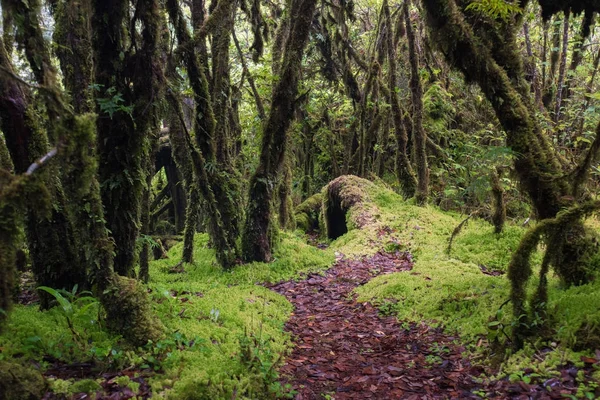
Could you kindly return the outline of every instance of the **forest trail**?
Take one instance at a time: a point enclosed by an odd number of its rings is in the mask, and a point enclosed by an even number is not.
[[[439,329],[422,324],[401,323],[395,317],[382,315],[371,303],[358,303],[352,290],[378,275],[400,272],[412,273],[412,261],[409,253],[386,253],[380,252],[371,257],[364,257],[358,260],[340,259],[323,275],[313,274],[300,281],[287,281],[270,287],[284,296],[294,305],[295,310],[285,328],[293,334],[295,347],[281,369],[283,383],[290,383],[295,391],[297,400],[320,399],[413,399],[478,398],[470,392],[477,387],[471,376],[477,373],[462,355],[465,349],[454,343],[456,338],[445,334]]]

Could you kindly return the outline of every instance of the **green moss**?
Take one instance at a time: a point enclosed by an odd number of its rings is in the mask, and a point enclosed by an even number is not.
[[[102,303],[106,316],[106,323],[108,328],[123,335],[127,339],[136,345],[142,345],[146,344],[148,340],[156,340],[160,338],[162,334],[162,327],[160,323],[152,312],[149,298],[143,285],[135,279],[114,275],[112,279],[111,284],[103,294],[102,299]]]
[[[152,294],[158,303],[157,312],[168,331],[176,330],[186,337],[196,341],[195,346],[180,352],[175,352],[166,365],[164,375],[153,379],[151,383],[155,393],[161,393],[162,397],[173,399],[229,399],[236,393],[239,398],[267,398],[264,385],[268,381],[260,370],[242,362],[242,343],[254,336],[260,344],[256,349],[264,362],[273,362],[290,347],[290,337],[281,329],[293,308],[283,296],[255,283],[262,282],[275,282],[299,277],[303,273],[321,271],[329,267],[334,261],[333,251],[322,251],[304,243],[302,239],[288,232],[281,232],[279,238],[280,242],[274,254],[274,261],[270,263],[254,263],[238,266],[225,273],[216,262],[214,249],[208,247],[208,234],[197,234],[195,240],[193,263],[187,265],[185,275],[168,273],[175,260],[179,260],[184,244],[179,243],[169,250],[168,259],[151,262],[150,269]]]
[[[90,394],[102,389],[102,387],[99,383],[94,380],[90,379],[84,379],[74,383],[70,388],[71,393],[75,394],[76,393],[85,393]]]
[[[45,390],[45,383],[43,378],[39,371],[24,366],[16,363],[0,362],[0,398],[14,400],[36,400],[41,398]]]
[[[294,210],[294,216],[296,223],[296,227],[302,231],[307,232],[318,228],[321,211],[323,195],[319,192],[318,192],[297,206]]]
[[[502,233],[495,235],[493,226],[483,220],[471,219],[454,241],[452,254],[446,254],[445,249],[454,228],[463,220],[465,216],[440,211],[434,207],[418,207],[378,184],[365,189],[379,211],[376,222],[361,229],[352,230],[331,243],[331,249],[349,256],[373,253],[383,247],[407,249],[413,254],[415,263],[413,271],[387,275],[378,277],[356,290],[361,301],[372,301],[379,304],[392,300],[397,303],[393,308],[400,320],[424,321],[445,327],[449,332],[458,333],[465,343],[476,343],[480,337],[488,335],[488,322],[498,318],[497,312],[510,296],[510,285],[506,274],[497,276],[484,274],[481,270],[505,272],[526,230],[508,223]],[[558,276],[551,274],[548,278],[548,310],[555,332],[554,339],[557,343],[556,357],[541,362],[532,360],[532,356],[521,352],[517,353],[531,365],[540,365],[540,369],[549,369],[568,360],[577,361],[581,354],[568,349],[591,349],[597,342],[600,323],[600,286],[595,282],[579,287],[565,288]],[[502,306],[502,314],[499,319],[509,335],[512,318],[511,308]],[[543,254],[535,248],[530,262],[536,276]],[[529,298],[536,291],[538,280],[535,276],[524,288]],[[507,359],[505,369],[514,368],[515,357]],[[383,227],[392,228],[392,232],[377,238]]]

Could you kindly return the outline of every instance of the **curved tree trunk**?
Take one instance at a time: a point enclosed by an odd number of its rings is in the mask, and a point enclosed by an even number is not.
[[[263,139],[259,164],[257,170],[250,180],[249,201],[247,213],[243,231],[242,246],[242,255],[245,261],[271,261],[272,253],[269,237],[269,229],[271,221],[271,202],[278,172],[284,159],[288,128],[293,118],[295,98],[297,93],[299,75],[302,62],[302,58],[316,5],[316,0],[292,0],[289,14],[290,32],[285,47],[279,73],[280,78],[273,89],[271,108],[263,132]]]

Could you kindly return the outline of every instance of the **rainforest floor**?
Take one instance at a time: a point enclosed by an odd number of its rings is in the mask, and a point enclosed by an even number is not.
[[[560,376],[535,383],[512,383],[507,379],[492,381],[484,379],[484,370],[479,364],[471,362],[457,338],[425,323],[403,322],[368,302],[358,302],[354,289],[366,283],[376,276],[400,272],[416,275],[410,253],[397,251],[392,253],[380,251],[372,256],[349,259],[340,257],[333,266],[323,274],[310,274],[304,280],[284,282],[267,286],[286,297],[294,306],[294,311],[286,324],[286,329],[293,334],[294,347],[280,371],[282,384],[291,385],[296,400],[323,399],[460,399],[473,398],[557,399],[576,398],[578,387],[575,378],[579,369],[567,364],[560,372]],[[598,362],[598,358],[590,358],[586,369],[581,369],[584,374],[592,373],[591,365]]]
[[[397,195],[388,186],[355,179],[350,180],[364,200],[346,213],[347,233],[334,240],[298,231],[278,234],[274,262],[239,265],[227,272],[220,269],[207,234],[195,235],[194,262],[178,268],[184,244],[173,242],[164,256],[151,262],[147,288],[154,312],[164,326],[164,337],[137,348],[104,327],[101,306],[84,292],[63,292],[71,307],[39,311],[35,286],[30,272],[23,272],[19,299],[0,338],[0,374],[17,365],[34,375],[39,395],[27,398],[64,399],[264,400],[285,398],[330,400],[359,399],[600,399],[600,293],[600,278],[578,287],[565,287],[554,273],[549,275],[549,337],[529,339],[521,351],[511,350],[512,308],[507,302],[511,288],[506,273],[510,258],[527,229],[516,218],[499,234],[483,219],[470,219],[458,235],[453,233],[466,215],[443,211],[434,206],[418,207]],[[540,250],[531,258],[537,272],[542,259]],[[600,229],[600,220],[587,221],[593,229]],[[534,292],[538,280],[532,279],[527,291]]]

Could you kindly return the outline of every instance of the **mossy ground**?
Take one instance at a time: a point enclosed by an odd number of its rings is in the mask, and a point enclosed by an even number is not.
[[[257,284],[292,279],[304,273],[320,271],[329,267],[334,261],[333,252],[319,250],[304,243],[302,238],[283,232],[273,264],[257,263],[239,266],[226,273],[217,265],[214,250],[208,247],[208,235],[196,235],[194,263],[185,265],[185,273],[170,273],[171,268],[180,261],[183,244],[179,243],[169,250],[168,259],[151,262],[149,288],[154,311],[166,329],[165,338],[141,348],[132,348],[116,336],[106,332],[97,322],[98,306],[92,306],[74,320],[75,329],[84,340],[73,337],[58,307],[42,313],[34,306],[16,306],[5,332],[0,337],[0,360],[25,359],[38,362],[49,355],[66,363],[94,359],[103,361],[113,368],[156,368],[159,372],[150,379],[154,397],[174,399],[229,399],[237,393],[236,398],[265,398],[281,391],[272,378],[276,375],[276,368],[270,368],[290,346],[289,336],[282,329],[293,308],[284,297]],[[75,393],[79,390],[77,382],[58,380],[48,385],[64,394]],[[42,370],[48,365],[42,362]]]
[[[133,348],[98,324],[98,303],[85,309],[73,318],[74,329],[81,337],[76,337],[67,327],[64,314],[58,307],[41,313],[35,306],[16,306],[0,339],[0,361],[41,362],[41,370],[47,366],[43,359],[47,355],[66,363],[94,359],[115,369],[131,367],[157,369],[150,381],[155,398],[182,399],[266,398],[282,392],[275,379],[276,369],[272,366],[289,348],[290,338],[282,329],[292,310],[286,299],[257,283],[292,279],[304,273],[324,270],[332,264],[336,251],[349,257],[372,253],[382,248],[390,250],[408,250],[414,255],[414,271],[380,276],[357,290],[361,300],[376,302],[384,312],[396,314],[400,320],[423,321],[444,326],[450,333],[456,333],[473,352],[474,357],[485,359],[493,352],[491,346],[475,346],[481,337],[504,339],[500,327],[509,335],[512,318],[510,305],[503,306],[501,315],[497,312],[509,297],[509,285],[506,275],[490,276],[481,271],[505,271],[525,229],[509,223],[502,234],[495,235],[493,225],[473,218],[454,239],[451,254],[446,253],[449,237],[465,216],[440,211],[432,206],[418,207],[381,185],[368,184],[364,188],[376,207],[374,222],[349,232],[331,243],[330,249],[324,251],[304,244],[302,238],[289,233],[280,235],[274,263],[257,263],[235,267],[231,272],[225,272],[217,265],[214,250],[210,248],[207,235],[197,235],[194,252],[194,264],[185,265],[184,273],[173,273],[172,268],[180,260],[183,244],[177,244],[169,250],[169,258],[151,262],[149,288],[153,309],[166,329],[165,338],[141,348]],[[527,367],[547,376],[555,373],[557,365],[570,361],[581,364],[580,355],[571,349],[585,349],[583,332],[591,332],[592,340],[600,321],[600,281],[573,288],[563,288],[556,276],[551,276],[548,308],[553,319],[553,341],[547,343],[535,342],[527,343],[525,349],[509,356],[501,366],[500,372],[517,375]],[[73,393],[81,388],[77,382],[57,380],[48,384],[60,393]],[[541,359],[538,350],[543,347],[550,349]],[[536,252],[533,262],[539,266],[541,255]],[[530,290],[538,283],[532,280]]]
[[[408,250],[413,254],[415,262],[413,271],[377,277],[357,290],[360,300],[377,302],[387,312],[394,312],[400,320],[425,321],[444,326],[449,332],[456,333],[475,352],[483,351],[490,355],[491,349],[475,346],[481,336],[506,340],[499,327],[509,335],[513,316],[510,305],[503,305],[509,298],[510,284],[505,274],[495,276],[484,274],[481,270],[506,272],[513,251],[515,251],[526,228],[509,223],[501,234],[495,234],[493,225],[479,219],[471,219],[454,239],[451,252],[447,254],[448,241],[454,229],[467,216],[441,211],[433,206],[419,207],[404,201],[392,191],[378,185],[368,187],[371,197],[380,211],[377,223],[360,230],[352,230],[332,243],[331,248],[349,257],[375,251],[380,248]],[[541,373],[568,361],[579,363],[581,354],[573,351],[583,336],[577,331],[586,328],[591,331],[600,324],[600,280],[579,287],[565,288],[553,273],[549,280],[549,311],[553,321],[551,327],[555,346],[541,362],[532,356],[531,348],[542,347],[543,343],[530,343],[529,349],[508,356],[500,370],[504,372],[511,372],[523,367],[522,360],[527,360],[528,369],[537,364]],[[538,251],[533,257],[533,265],[539,266],[542,253]],[[533,291],[537,285],[537,279],[532,279],[528,289]],[[394,232],[380,236],[386,227],[391,228]]]
[[[273,264],[256,263],[240,266],[225,274],[216,264],[213,250],[207,248],[207,235],[199,235],[194,256],[195,264],[187,266],[185,274],[173,274],[168,271],[181,251],[180,243],[169,251],[170,259],[157,261],[151,264],[149,287],[153,288],[155,298],[164,300],[158,307],[163,322],[170,331],[177,331],[185,336],[200,341],[191,350],[175,353],[164,375],[154,379],[154,392],[175,399],[204,399],[231,398],[236,392],[238,397],[263,398],[269,390],[277,393],[277,387],[265,388],[265,375],[270,367],[289,346],[289,337],[282,328],[293,308],[284,297],[257,284],[261,282],[275,282],[297,277],[302,273],[324,270],[333,263],[333,254],[310,247],[291,235],[284,233]],[[249,362],[247,351],[254,352],[257,357],[254,362]],[[172,390],[162,391],[172,385]]]

